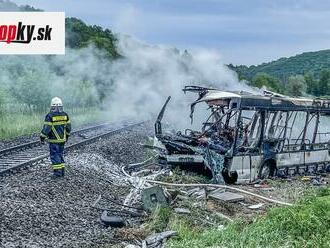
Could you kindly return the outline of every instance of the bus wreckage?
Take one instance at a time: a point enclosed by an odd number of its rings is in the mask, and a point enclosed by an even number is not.
[[[186,86],[182,91],[199,94],[197,100],[192,103],[190,117],[192,121],[196,104],[207,103],[210,114],[199,132],[187,128],[184,133],[168,134],[163,133],[161,123],[166,107],[169,102],[170,96],[160,112],[155,125],[155,136],[153,148],[158,151],[160,164],[177,165],[185,169],[201,171],[212,177],[215,183],[225,183],[230,184],[238,182],[248,182],[271,177],[287,177],[297,174],[312,174],[323,173],[329,169],[330,159],[330,100],[322,99],[294,98],[267,91],[259,95],[246,92],[232,92],[194,86]]]

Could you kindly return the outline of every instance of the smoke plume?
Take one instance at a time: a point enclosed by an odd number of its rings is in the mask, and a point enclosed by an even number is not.
[[[166,112],[166,120],[184,127],[190,123],[189,116],[189,104],[198,96],[184,95],[182,89],[186,85],[194,85],[214,87],[225,90],[250,90],[247,85],[238,81],[236,73],[232,71],[221,62],[220,56],[216,51],[202,50],[198,50],[191,52],[177,50],[179,49],[158,45],[149,45],[128,36],[121,36],[118,43],[119,51],[125,58],[113,63],[110,68],[111,74],[114,84],[114,90],[109,101],[110,111],[112,115],[124,115],[148,118],[153,117],[160,109],[168,96],[173,96]]]
[[[181,51],[175,48],[161,45],[149,45],[128,36],[118,35],[118,49],[123,58],[110,61],[104,52],[92,46],[80,49],[66,49],[66,56],[0,56],[0,104],[8,106],[8,104],[21,103],[29,107],[44,106],[48,108],[50,99],[55,96],[63,98],[65,105],[73,107],[81,107],[100,106],[108,112],[107,117],[112,120],[126,118],[153,119],[158,113],[168,96],[172,96],[164,120],[181,127],[190,125],[189,112],[189,104],[198,96],[194,95],[184,95],[182,89],[186,85],[209,86],[225,90],[250,90],[248,86],[238,80],[236,74],[223,64],[220,56],[216,51],[208,50]],[[206,105],[202,107],[206,109]]]

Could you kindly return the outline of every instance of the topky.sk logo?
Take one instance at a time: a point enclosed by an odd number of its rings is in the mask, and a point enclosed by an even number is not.
[[[0,54],[65,54],[65,16],[64,12],[0,12]]]
[[[29,44],[33,38],[33,40],[51,40],[51,34],[52,28],[48,25],[44,28],[41,27],[37,29],[36,35],[34,36],[35,31],[36,29],[36,25],[25,25],[21,22],[20,22],[16,25],[0,25],[0,42],[4,42],[8,43],[8,44],[12,42],[17,43],[25,43]]]

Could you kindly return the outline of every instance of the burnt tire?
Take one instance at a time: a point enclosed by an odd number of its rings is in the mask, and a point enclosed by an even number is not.
[[[223,169],[222,174],[224,181],[227,184],[232,184],[236,183],[238,178],[238,174],[237,171],[228,171],[228,169]]]
[[[259,171],[259,175],[258,175],[260,179],[265,179],[274,177],[276,174],[277,169],[276,166],[276,161],[274,160],[266,160],[261,167]]]
[[[117,216],[108,216],[108,215],[107,211],[104,211],[101,216],[101,218],[100,218],[104,226],[107,227],[120,228],[125,226],[125,222],[121,217]]]
[[[326,168],[325,169],[326,172],[329,173],[330,173],[330,164],[327,164]]]

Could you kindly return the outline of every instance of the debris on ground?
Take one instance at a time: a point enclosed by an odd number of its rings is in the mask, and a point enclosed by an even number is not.
[[[220,190],[222,189],[218,189],[213,191],[209,194],[209,197],[213,199],[222,201],[227,202],[235,202],[244,201],[244,199],[245,199],[243,195],[226,191]]]
[[[145,241],[146,247],[153,247],[157,248],[158,247],[162,247],[164,241],[169,238],[176,235],[178,233],[175,231],[167,231],[160,233],[156,233],[149,236],[143,241]]]
[[[184,221],[197,228],[216,227],[220,231],[226,228],[227,224],[238,219],[250,221],[280,203],[293,203],[307,192],[313,190],[313,180],[318,178],[301,179],[303,177],[294,177],[280,180],[264,179],[252,184],[239,184],[231,186],[213,184],[212,180],[197,173],[161,165],[153,153],[149,150],[141,149],[140,143],[147,142],[151,133],[149,124],[130,131],[125,131],[67,155],[68,172],[66,177],[58,181],[50,178],[51,173],[48,161],[7,177],[0,183],[0,196],[2,200],[0,207],[0,230],[2,242],[6,247],[19,247],[24,243],[25,247],[55,247],[59,246],[68,247],[131,247],[163,247],[170,238],[176,238],[175,222]],[[329,181],[329,177],[322,177],[320,187]],[[30,226],[34,229],[28,232]]]
[[[147,188],[142,190],[142,200],[144,209],[149,210],[150,212],[154,210],[158,207],[160,206],[163,207],[167,207],[168,205],[168,200],[166,196],[165,195],[164,191],[161,187],[157,186],[152,186],[154,187],[149,187]]]
[[[249,209],[259,209],[265,205],[262,203],[257,204],[248,206]]]
[[[185,208],[174,208],[174,212],[180,214],[191,214],[191,211],[189,209]]]
[[[124,227],[126,225],[125,221],[122,217],[116,216],[110,216],[108,215],[108,211],[105,210],[101,215],[100,219],[104,225],[105,227],[120,228]]]

